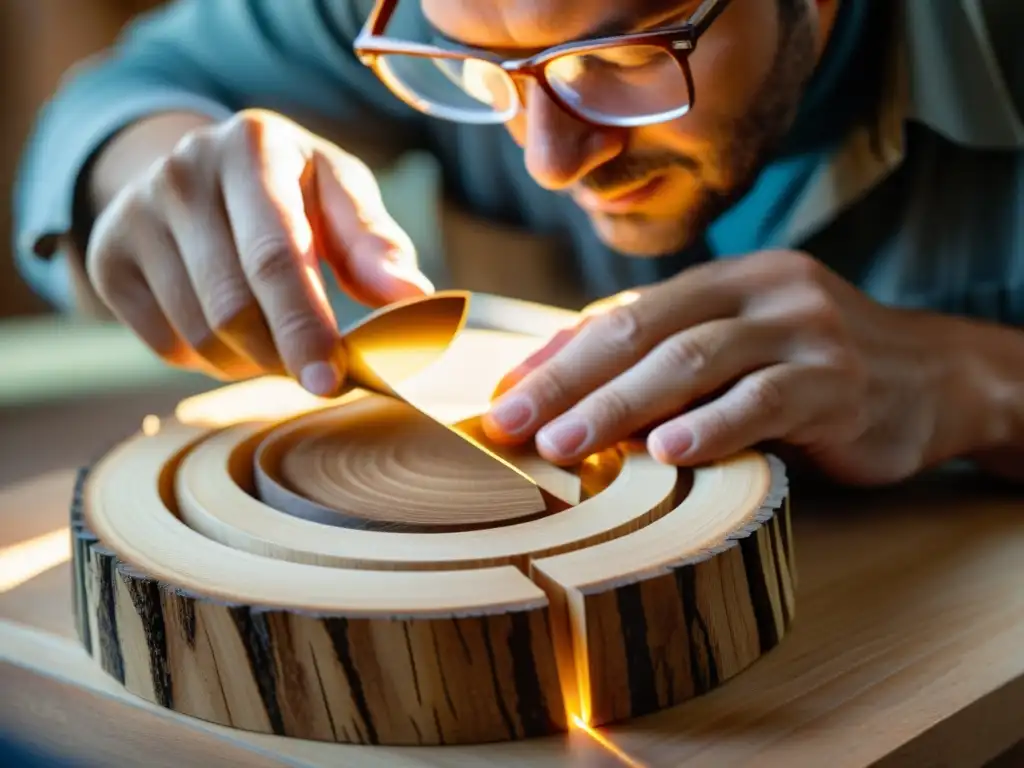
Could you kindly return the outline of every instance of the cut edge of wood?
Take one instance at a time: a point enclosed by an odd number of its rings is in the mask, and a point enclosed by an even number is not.
[[[102,670],[132,694],[155,704],[205,721],[249,731],[351,744],[426,745],[485,743],[564,733],[569,727],[551,639],[548,600],[507,612],[437,616],[356,616],[234,603],[205,596],[153,579],[102,544],[83,524],[79,529],[75,578],[84,600],[77,616],[81,643]],[[81,520],[89,469],[81,470],[70,511],[72,520]],[[478,686],[487,679],[492,689],[486,704],[480,702]]]
[[[562,513],[476,531],[420,533],[374,531],[323,526],[296,516],[282,515],[257,499],[252,489],[252,454],[268,429],[259,423],[245,423],[222,429],[197,442],[175,479],[180,512],[191,527],[214,541],[256,554],[274,553],[279,560],[364,569],[426,571],[511,566],[528,575],[531,560],[589,547],[659,521],[672,508],[677,484],[676,469],[659,464],[637,447],[622,446],[611,463],[617,471],[601,478],[603,468],[588,470],[594,477],[611,481],[603,490]],[[624,495],[643,496],[635,512],[624,504]],[[200,471],[211,463],[224,468],[222,472]],[[267,536],[268,527],[274,531],[274,537]]]
[[[762,499],[746,524],[698,552],[628,575],[621,574],[600,582],[572,583],[571,570],[563,567],[571,558],[602,558],[601,546],[572,553],[560,562],[558,557],[533,560],[530,577],[546,592],[551,607],[552,637],[566,701],[587,726],[603,726],[676,706],[717,687],[745,669],[780,643],[795,617],[796,564],[792,546],[788,482],[784,464],[774,455],[763,455],[771,477]],[[653,624],[661,637],[650,639],[648,627]],[[662,519],[669,519],[679,506]]]

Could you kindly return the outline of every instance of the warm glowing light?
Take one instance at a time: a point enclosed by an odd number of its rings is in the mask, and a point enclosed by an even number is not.
[[[398,345],[393,350],[374,350],[371,363],[403,381],[394,387],[395,391],[436,420],[449,424],[476,416],[488,410],[491,394],[504,373],[543,344],[543,339],[492,331],[477,331],[459,335],[435,362],[416,357],[425,353]],[[190,425],[217,428],[242,422],[279,420],[317,409],[335,406],[351,398],[362,396],[360,391],[336,399],[316,397],[302,388],[295,380],[284,376],[266,376],[228,385],[184,399],[176,407],[175,416],[178,421]],[[444,370],[442,359],[454,356],[474,362],[473,368],[459,367],[454,376],[451,368],[439,376],[439,365]],[[419,372],[406,378],[410,370]]]
[[[602,734],[591,727],[584,719],[577,715],[572,715],[572,724],[579,730],[585,733],[595,742],[629,768],[645,768],[644,764],[634,759],[626,753]]]
[[[320,274],[316,267],[308,264],[305,268],[306,275],[311,289],[322,307],[330,309],[330,305],[322,279]],[[333,318],[333,312],[331,314]]]
[[[161,423],[160,418],[155,415],[151,414],[143,418],[141,430],[145,436],[155,436],[160,431]]]
[[[0,550],[0,594],[12,590],[53,567],[68,561],[71,556],[70,533],[68,528],[62,528]]]
[[[175,411],[176,418],[184,424],[217,428],[248,421],[263,421],[280,420],[301,413],[336,404],[340,401],[319,398],[306,391],[295,381],[287,377],[267,376],[227,386],[184,399],[178,405]]]

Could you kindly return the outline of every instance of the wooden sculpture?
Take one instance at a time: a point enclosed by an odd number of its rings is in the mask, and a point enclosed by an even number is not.
[[[450,744],[519,739],[631,718],[685,701],[726,682],[779,642],[794,616],[795,563],[784,468],[775,458],[751,451],[690,471],[658,464],[639,443],[626,442],[568,469],[548,465],[530,450],[489,446],[476,420],[499,376],[575,315],[488,296],[445,293],[378,312],[345,334],[353,390],[330,402],[305,395],[291,381],[273,377],[232,385],[182,402],[173,416],[154,419],[82,474],[72,509],[76,614],[81,641],[106,671],[139,696],[179,712],[239,728],[310,739],[376,744]]]

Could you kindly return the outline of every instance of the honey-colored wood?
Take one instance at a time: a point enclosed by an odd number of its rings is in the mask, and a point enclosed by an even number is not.
[[[426,531],[463,530],[502,525],[536,517],[580,502],[580,479],[578,475],[538,461],[536,455],[520,451],[525,461],[508,451],[492,451],[535,481],[537,485],[522,483],[522,479],[462,435],[473,433],[464,429],[439,430],[436,422],[400,400],[376,395],[350,407],[314,412],[270,431],[255,451],[253,478],[255,495],[270,507],[317,523],[383,531]]]
[[[956,768],[985,765],[1024,737],[1024,656],[1024,572],[1018,567],[1024,543],[1024,501],[1019,490],[955,475],[921,479],[901,488],[868,492],[801,486],[792,531],[800,546],[800,613],[783,643],[727,684],[677,707],[600,729],[600,735],[639,766],[755,766],[759,768],[941,766]],[[127,766],[172,765],[271,765],[376,768],[552,768],[628,766],[582,731],[517,742],[423,748],[345,745],[281,737],[212,724],[147,702],[131,693],[97,666],[73,636],[69,566],[58,566],[0,595],[0,730],[87,764]],[[66,527],[66,507],[74,472],[45,473],[0,491],[0,553],[34,536]],[[19,429],[4,435],[24,442],[30,436]],[[176,750],[174,759],[164,758],[160,744]]]
[[[735,676],[779,643],[793,620],[795,609],[795,564],[784,470],[779,460],[747,452],[696,473],[692,488],[675,510],[631,535],[567,553],[532,561],[533,575],[553,602],[554,633],[564,639],[556,645],[566,690],[579,691],[579,700],[570,703],[586,723],[600,725],[654,712],[703,694]]]
[[[514,331],[465,330],[461,356],[454,353],[452,296],[440,296],[443,308],[432,313],[429,298],[381,313],[345,336],[360,387],[329,404],[309,405],[275,380],[225,387],[209,396],[240,410],[211,427],[182,409],[121,442],[84,474],[72,508],[78,634],[102,669],[138,696],[171,710],[241,729],[307,739],[368,744],[437,745],[518,740],[640,716],[705,693],[743,670],[781,641],[793,618],[792,551],[774,543],[789,524],[783,465],[752,450],[709,466],[684,471],[654,461],[641,442],[626,441],[569,470],[546,466],[529,445],[509,450],[488,444],[476,418],[454,415],[428,396],[431,388],[475,368],[508,370],[520,349],[501,345]],[[405,312],[416,322],[406,338],[398,320]],[[274,416],[259,417],[259,404],[274,400]],[[545,495],[562,506],[533,504]]]
[[[511,564],[527,572],[530,558],[581,547],[639,528],[669,510],[677,487],[677,470],[659,464],[632,445],[623,445],[620,451],[598,455],[579,469],[579,477],[601,491],[559,514],[495,528],[447,533],[421,534],[330,528],[290,515],[283,515],[255,498],[251,476],[252,452],[264,434],[258,424],[225,429],[196,444],[182,461],[176,476],[176,496],[181,517],[193,528],[209,538],[233,548],[296,562],[364,569],[449,569]],[[350,403],[344,410],[372,414],[381,402],[371,397]],[[509,460],[526,467],[521,457],[508,454]],[[183,446],[170,446],[168,457]]]

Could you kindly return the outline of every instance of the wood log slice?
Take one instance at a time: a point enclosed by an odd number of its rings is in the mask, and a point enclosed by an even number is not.
[[[397,396],[360,391],[331,402],[312,401],[294,385],[272,378],[220,388],[122,442],[84,474],[72,505],[76,618],[82,643],[105,670],[135,694],[184,714],[243,729],[340,743],[437,745],[522,739],[564,731],[577,722],[604,724],[668,707],[721,685],[780,642],[795,615],[795,567],[784,466],[754,450],[690,472],[659,464],[638,444],[625,442],[572,469],[544,468],[535,452],[487,445],[470,413],[446,423],[424,393],[451,394],[443,385],[468,363],[456,350],[490,350],[486,368],[508,370],[524,350],[507,331],[468,329],[419,380]],[[284,473],[293,496],[378,523],[356,527],[319,522],[276,508],[257,497],[258,448],[274,445],[274,473],[309,434],[323,441],[314,454],[346,460],[319,495],[303,480],[302,464]],[[474,478],[468,465],[491,454],[535,484],[540,475],[579,501],[529,517],[520,485],[497,482],[485,461]],[[467,401],[486,400],[494,382],[481,378],[478,392],[461,380]],[[359,457],[369,501],[352,490]],[[472,511],[455,526],[445,526],[445,510]],[[404,460],[389,461],[388,441],[401,440]],[[488,309],[509,310],[500,300],[488,296]],[[479,443],[481,456],[464,453]]]
[[[342,408],[307,415],[269,431],[255,452],[253,479],[256,496],[271,507],[318,523],[385,531],[421,531],[466,530],[498,526],[537,517],[580,503],[581,480],[577,474],[543,462],[532,452],[496,450],[485,453],[476,447],[483,433],[473,425],[458,425],[453,429],[439,429],[437,422],[398,399],[375,396]],[[509,465],[533,480],[528,484],[507,471]],[[504,463],[493,462],[492,453],[505,459]]]
[[[286,514],[260,501],[252,489],[252,452],[263,439],[262,427],[251,424],[223,430],[196,444],[182,462],[176,477],[176,497],[182,518],[196,531],[231,547],[282,559],[340,567],[432,570],[510,564],[528,572],[530,558],[571,550],[623,534],[649,523],[670,509],[679,487],[679,470],[658,463],[641,447],[629,444],[593,457],[577,471],[592,488],[608,483],[600,492],[559,513],[498,527],[449,532],[419,533],[340,528]],[[369,395],[344,407],[371,417],[382,401]],[[430,440],[420,446],[425,453],[430,453]]]

